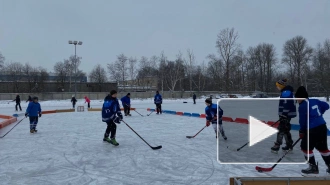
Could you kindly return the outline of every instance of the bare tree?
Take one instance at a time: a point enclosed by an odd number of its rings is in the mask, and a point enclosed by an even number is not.
[[[164,86],[165,76],[167,72],[165,68],[167,64],[168,60],[167,62],[167,57],[165,55],[163,51],[162,52],[159,58],[159,65],[158,69],[159,73],[158,74],[158,78],[160,82],[161,90],[162,88],[162,94],[164,90]]]
[[[223,90],[224,84],[226,83],[224,78],[225,70],[224,64],[222,60],[218,58],[213,54],[209,55],[206,57],[209,59],[208,66],[206,77],[207,77],[212,80],[212,84],[207,84],[207,89],[216,90]]]
[[[217,37],[216,46],[224,63],[225,71],[225,77],[224,75],[225,81],[225,90],[229,90],[230,89],[229,85],[230,81],[230,67],[232,59],[236,54],[237,50],[241,47],[240,46],[237,42],[238,38],[239,37],[237,32],[235,32],[234,28],[228,29],[230,28],[226,28],[226,29],[221,30]]]
[[[195,58],[194,54],[192,50],[188,49],[187,52],[187,59],[184,59],[184,63],[185,65],[186,71],[189,77],[189,88],[191,94],[192,92],[192,84],[193,82],[192,75],[195,62]]]
[[[20,81],[23,77],[23,67],[24,67],[21,63],[17,62],[11,62],[7,64],[5,64],[4,74],[6,74],[10,77],[9,78],[8,80],[13,82],[14,86],[13,92],[20,92],[20,87],[18,85],[18,81]]]
[[[329,74],[330,68],[330,40],[326,40],[323,44],[322,46],[321,43],[318,43],[317,46],[314,51],[313,62],[313,78],[310,78],[306,84],[311,84],[316,85],[316,88],[321,88],[321,90],[326,92],[327,101],[329,101],[330,89],[330,72]]]
[[[285,42],[283,49],[283,55],[282,62],[290,66],[291,78],[293,85],[297,85],[298,86],[303,84],[303,75],[307,75],[307,73],[302,69],[306,69],[308,65],[308,63],[311,59],[313,53],[313,49],[307,44],[307,40],[303,37],[301,36],[297,36]]]
[[[108,64],[108,72],[110,73],[110,77],[116,80],[117,82],[117,83],[121,81],[121,84],[124,88],[125,90],[125,82],[127,78],[128,74],[127,73],[128,66],[127,65],[127,57],[123,54],[121,54],[117,56],[117,60],[112,64]]]
[[[4,66],[5,58],[1,53],[0,51],[0,71]]]
[[[60,82],[60,83],[62,87],[63,88],[66,81],[67,81],[67,77],[70,75],[70,93],[71,91],[71,76],[69,73],[71,72],[71,69],[68,69],[69,66],[65,64],[68,63],[68,59],[67,61],[61,62],[59,62],[55,63],[54,67],[54,71],[57,77],[57,81]]]
[[[128,65],[129,76],[131,83],[131,89],[133,89],[133,84],[136,85],[135,81],[136,83],[137,68],[136,69],[137,63],[137,59],[135,58],[130,57],[128,61],[129,64]]]
[[[171,61],[167,61],[166,64],[165,68],[164,66],[164,71],[166,72],[165,81],[167,86],[170,91],[174,91],[178,81],[184,78],[184,66],[183,62],[182,55],[183,54],[179,53],[175,62]]]
[[[102,83],[103,85],[106,81],[107,83],[107,77],[106,70],[99,64],[97,64],[90,73],[89,75],[89,79],[91,83],[92,82],[98,83],[100,93],[101,91],[102,93]]]
[[[203,91],[205,87],[206,83],[206,68],[204,60],[201,65],[197,66],[196,70],[192,73],[194,74],[193,79],[192,81],[194,85],[197,89],[199,91]]]

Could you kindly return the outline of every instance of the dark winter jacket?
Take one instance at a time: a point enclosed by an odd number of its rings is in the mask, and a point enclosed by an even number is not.
[[[280,99],[279,104],[278,113],[278,115],[282,116],[280,115],[286,116],[290,118],[293,118],[297,116],[296,109],[296,107],[293,99],[291,100],[286,100]],[[285,86],[281,91],[281,93],[280,98],[294,98],[293,92],[293,88],[290,86]]]
[[[196,99],[196,95],[194,93],[193,95],[193,99]]]
[[[16,103],[20,103],[21,102],[20,97],[18,94],[15,99],[12,101],[16,101]]]
[[[104,99],[104,101],[102,109],[102,120],[103,122],[107,122],[116,118],[116,115],[121,116],[122,116],[118,99],[113,97],[109,95]]]
[[[213,123],[217,123],[217,120],[221,118],[222,118],[223,112],[224,111],[220,108],[221,107],[216,105],[218,104],[211,104],[211,105],[206,107],[205,110],[206,120],[211,121]]]
[[[121,98],[122,105],[125,106],[130,106],[130,97],[126,96],[125,96]]]
[[[26,113],[30,116],[38,116],[39,112],[41,115],[41,107],[39,103],[37,102],[38,103],[32,102],[31,101],[28,105],[27,110],[26,108]]]
[[[77,101],[75,97],[72,97],[71,102],[74,104],[76,104]]]
[[[32,102],[33,101],[31,96],[29,96],[27,101],[25,102]]]
[[[160,94],[156,94],[154,97],[154,103],[157,104],[162,104],[162,96]]]
[[[326,124],[326,122],[323,117],[323,115],[325,112],[325,111],[329,109],[329,104],[325,102],[321,101],[317,99],[306,99],[300,103],[298,110],[299,110],[299,119],[300,129],[306,131],[308,128],[308,124],[310,129],[317,127],[321,125]],[[309,124],[308,121],[308,116],[309,118]]]

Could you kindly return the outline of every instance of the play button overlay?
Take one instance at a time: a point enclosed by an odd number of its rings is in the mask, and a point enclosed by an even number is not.
[[[255,164],[260,165],[264,163],[265,167],[274,165],[283,155],[285,153],[282,147],[285,148],[286,144],[286,134],[277,138],[278,134],[279,121],[279,103],[281,99],[288,103],[293,103],[295,104],[297,116],[290,119],[291,127],[290,133],[294,142],[299,139],[299,117],[300,117],[298,109],[301,104],[299,104],[298,98],[253,98],[243,97],[241,98],[219,98],[217,103],[223,111],[223,118],[226,117],[226,119],[222,119],[222,127],[218,127],[218,129],[223,129],[228,140],[225,140],[221,135],[216,139],[217,159],[218,163],[223,164]],[[306,163],[304,155],[300,148],[300,141],[293,148],[281,161],[280,164],[304,164]],[[209,136],[205,131],[206,139],[213,138],[207,142],[214,142],[215,137],[214,132],[210,132]],[[280,142],[281,144],[277,154],[270,149],[275,146],[275,142]],[[309,108],[305,110],[308,111],[303,113],[304,115],[308,115]]]
[[[272,127],[253,117],[254,116],[249,116],[249,145],[250,147],[267,138],[277,133],[278,133],[278,129]]]

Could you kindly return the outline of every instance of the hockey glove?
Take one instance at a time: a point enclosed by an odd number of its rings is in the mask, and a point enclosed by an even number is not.
[[[210,126],[210,120],[209,122],[207,119],[206,124],[207,127]]]
[[[123,120],[123,116],[121,112],[118,112],[117,114],[120,120]]]
[[[121,121],[119,117],[114,117],[116,118],[112,121],[115,122],[113,123],[120,124],[120,120]]]
[[[41,112],[40,114],[39,112],[39,119],[42,115]]]
[[[280,115],[279,118],[279,122],[285,125],[287,125],[289,122],[288,118],[286,116],[282,115]]]
[[[28,117],[28,113],[25,113],[25,117]]]
[[[302,140],[303,137],[305,137],[306,131],[302,130],[299,130],[299,136]]]

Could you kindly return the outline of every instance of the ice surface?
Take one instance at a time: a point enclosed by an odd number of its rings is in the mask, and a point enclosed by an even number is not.
[[[217,145],[213,128],[209,127],[205,129],[194,139],[187,139],[186,136],[196,134],[205,124],[205,119],[171,115],[159,115],[153,114],[143,117],[132,111],[132,117],[125,117],[125,121],[148,142],[153,146],[163,145],[163,149],[157,150],[151,149],[123,123],[118,125],[116,138],[120,145],[116,147],[102,141],[103,136],[106,126],[101,120],[100,112],[83,112],[52,114],[44,114],[39,121],[37,134],[30,135],[28,119],[24,120],[6,136],[0,140],[0,184],[31,184],[36,185],[61,184],[80,184],[117,184],[187,184],[191,185],[204,184],[228,184],[229,177],[256,176],[300,176],[300,170],[307,165],[279,165],[270,173],[265,174],[256,172],[255,165],[222,165],[217,162]],[[204,100],[198,100],[196,105],[192,105],[192,100],[164,100],[163,109],[191,112],[203,113],[205,107]],[[227,145],[234,146],[240,146],[247,136],[247,125],[232,123],[224,123],[228,138]],[[49,101],[41,102],[42,110],[71,108],[70,100],[63,101]],[[147,108],[154,108],[153,100],[132,100],[132,106],[143,115],[148,115]],[[0,101],[0,114],[14,115],[14,102]],[[269,152],[269,144],[252,154],[265,158],[274,155]],[[325,172],[325,166],[319,154],[316,151],[316,157],[319,162],[321,174]],[[289,155],[287,160],[301,157],[298,145],[294,153]],[[91,104],[92,108],[101,107],[103,100],[92,100]],[[0,131],[1,137],[6,131],[16,124],[15,123]],[[234,156],[233,151],[227,150],[228,157]],[[325,115],[325,119],[329,121],[330,115],[329,110]],[[249,150],[242,150],[247,156],[252,155]],[[22,103],[23,113],[28,104]],[[81,99],[77,105],[85,105]],[[237,140],[237,134],[244,137]],[[235,111],[240,115],[239,106]],[[261,166],[270,168],[271,164]],[[298,132],[293,132],[295,139]],[[185,105],[182,101],[188,101]],[[235,110],[224,110],[230,112]],[[18,116],[18,120],[23,118]]]

